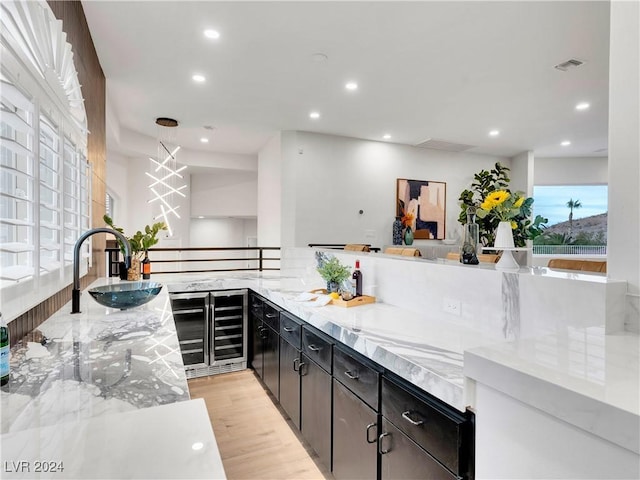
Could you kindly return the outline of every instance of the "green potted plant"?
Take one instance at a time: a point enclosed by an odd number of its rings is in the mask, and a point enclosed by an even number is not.
[[[166,230],[168,226],[163,222],[158,222],[152,225],[146,225],[143,231],[139,230],[131,237],[125,235],[129,241],[131,246],[131,265],[127,273],[126,280],[139,280],[141,272],[141,262],[148,261],[148,250],[160,240],[156,237],[161,230]],[[105,214],[103,217],[104,222],[112,229],[124,234],[124,230],[120,227],[115,226],[112,218]],[[118,243],[121,251],[124,256],[124,246],[118,239]],[[122,268],[122,264],[119,266]]]
[[[327,293],[338,292],[341,284],[348,279],[351,274],[349,267],[342,265],[335,256],[325,256],[318,258],[318,266],[317,270],[320,275],[327,284]]]
[[[486,247],[494,246],[496,231],[500,222],[505,221],[511,222],[513,239],[516,247],[524,247],[526,239],[532,239],[540,235],[544,229],[544,225],[548,220],[538,214],[532,222],[532,207],[534,199],[530,197],[526,197],[523,192],[512,192],[509,188],[509,168],[504,166],[497,162],[492,170],[482,170],[474,175],[474,180],[471,185],[471,189],[465,189],[460,195],[459,199],[461,210],[458,220],[462,225],[467,224],[467,212],[469,207],[473,207],[476,214],[475,222],[479,225],[479,239],[481,244]]]

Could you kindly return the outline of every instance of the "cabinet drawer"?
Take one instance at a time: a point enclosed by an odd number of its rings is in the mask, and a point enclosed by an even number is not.
[[[277,332],[279,332],[279,321],[280,309],[274,305],[267,301],[264,301],[263,310],[263,321],[273,329]]]
[[[297,349],[301,350],[301,334],[302,326],[301,322],[291,315],[284,311],[280,313],[280,336]]]
[[[382,423],[382,433],[379,439],[378,447],[381,454],[380,473],[381,480],[456,480],[460,477],[454,475],[391,423],[383,418]]]
[[[332,355],[332,343],[329,338],[319,333],[312,331],[307,327],[303,325],[302,332],[302,351],[311,359],[328,372],[331,373]]]
[[[438,405],[436,400],[429,399],[411,391],[410,387],[406,388],[383,376],[381,404],[382,414],[400,430],[453,472],[458,475],[464,476],[466,472],[466,456],[461,449],[465,435],[465,416],[443,405]]]
[[[348,388],[372,408],[377,412],[378,410],[378,400],[379,372],[363,360],[358,358],[354,355],[348,353],[337,347],[334,347],[333,354],[333,377]]]

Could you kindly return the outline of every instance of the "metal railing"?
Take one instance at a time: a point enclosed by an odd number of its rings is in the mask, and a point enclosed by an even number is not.
[[[152,274],[191,273],[198,273],[244,271],[259,271],[280,270],[280,247],[186,247],[182,248],[149,248],[149,258],[152,263]],[[108,275],[111,277],[119,275],[119,263],[122,261],[119,248],[106,248],[108,268]],[[277,256],[268,255],[268,252],[277,252]]]
[[[533,245],[533,255],[597,255],[606,256],[607,252],[607,245]]]

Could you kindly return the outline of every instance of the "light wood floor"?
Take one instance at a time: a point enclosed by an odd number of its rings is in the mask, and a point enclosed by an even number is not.
[[[333,479],[332,474],[314,460],[317,456],[307,446],[291,422],[285,419],[279,408],[273,402],[251,369],[242,371],[188,380],[191,398],[204,398],[228,480],[244,479],[297,480],[310,479],[314,480]]]

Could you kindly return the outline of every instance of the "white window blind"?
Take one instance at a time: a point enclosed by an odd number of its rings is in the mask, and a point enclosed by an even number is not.
[[[7,281],[14,282],[30,277],[34,274],[34,254],[36,241],[34,200],[36,179],[36,172],[34,166],[34,105],[30,98],[4,77],[1,79],[0,144],[0,269],[0,285],[4,286]]]
[[[60,271],[63,266],[72,264],[74,244],[80,234],[90,228],[90,168],[83,153],[65,133],[63,126],[57,124],[45,113],[39,112],[38,105],[3,73],[0,94],[2,107],[0,118],[1,155],[0,172],[0,288]],[[82,257],[90,257],[90,241],[83,245]]]
[[[0,2],[0,102],[0,303],[3,315],[10,321],[71,283],[73,276],[73,249],[77,238],[91,226],[91,170],[86,158],[87,134],[87,119],[71,46],[66,40],[62,22],[58,20],[45,0],[34,0],[27,2]],[[91,246],[89,241],[83,244],[82,258],[88,258]],[[81,275],[87,271],[87,261],[80,264]]]

